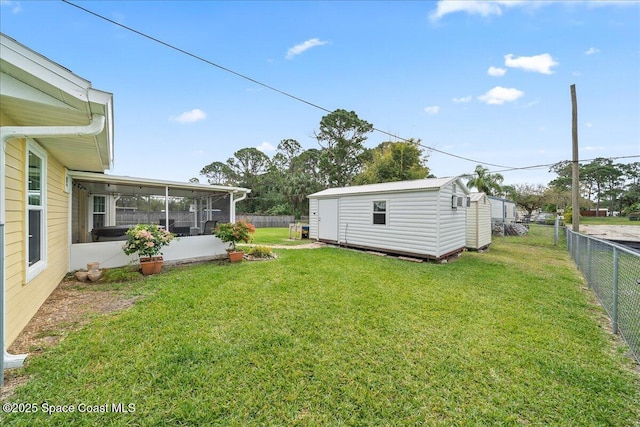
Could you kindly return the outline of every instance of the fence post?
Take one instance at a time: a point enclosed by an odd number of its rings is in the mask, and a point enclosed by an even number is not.
[[[554,246],[556,246],[558,245],[559,235],[559,217],[557,214],[555,219],[554,226]]]
[[[618,279],[619,259],[618,250],[615,246],[613,249],[613,296],[612,319],[612,329],[614,334],[618,334]]]

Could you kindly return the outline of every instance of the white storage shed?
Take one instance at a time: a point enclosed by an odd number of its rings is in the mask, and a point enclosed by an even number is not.
[[[466,244],[468,249],[477,250],[483,249],[489,246],[492,241],[492,208],[490,200],[485,193],[471,193],[469,197],[469,206],[466,212]]]
[[[469,190],[459,177],[451,177],[384,183],[327,189],[308,196],[310,205],[309,238],[344,246],[427,259],[442,259],[462,251],[466,245],[466,213]]]

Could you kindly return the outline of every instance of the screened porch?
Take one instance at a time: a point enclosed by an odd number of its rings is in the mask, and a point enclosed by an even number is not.
[[[71,194],[71,242],[70,271],[84,268],[88,262],[99,262],[102,267],[115,267],[135,262],[136,258],[124,255],[122,249],[127,229],[140,223],[157,224],[167,229],[179,237],[163,250],[165,262],[193,259],[222,257],[226,255],[226,245],[211,234],[216,224],[235,221],[235,204],[246,197],[250,190],[238,187],[215,186],[196,183],[185,183],[106,175],[98,173],[69,171],[67,185]]]

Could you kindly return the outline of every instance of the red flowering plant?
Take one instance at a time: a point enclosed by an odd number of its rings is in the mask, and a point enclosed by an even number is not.
[[[231,247],[227,251],[236,251],[236,242],[242,242],[247,243],[251,241],[253,236],[252,235],[255,231],[255,226],[248,222],[240,220],[234,223],[222,223],[217,225],[213,231],[213,234],[225,243],[231,243]]]
[[[123,247],[123,250],[126,255],[137,254],[140,258],[157,256],[162,254],[161,250],[163,246],[167,245],[176,237],[171,233],[155,224],[139,224],[127,230],[126,234],[129,238]]]

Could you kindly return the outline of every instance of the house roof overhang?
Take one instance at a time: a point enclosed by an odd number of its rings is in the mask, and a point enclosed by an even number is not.
[[[113,94],[92,88],[90,82],[5,35],[0,33],[0,107],[13,126],[84,126],[90,124],[94,115],[103,115],[106,120],[104,128],[98,135],[77,135],[61,137],[36,137],[38,143],[67,168],[97,172],[103,172],[113,166],[114,147],[113,136]]]
[[[168,193],[171,197],[188,197],[192,198],[229,195],[240,196],[250,193],[250,189],[239,187],[170,181],[112,175],[82,171],[68,171],[68,175],[73,179],[75,184],[80,185],[90,193],[95,194],[116,194],[124,196],[146,195],[159,196],[164,196]]]

